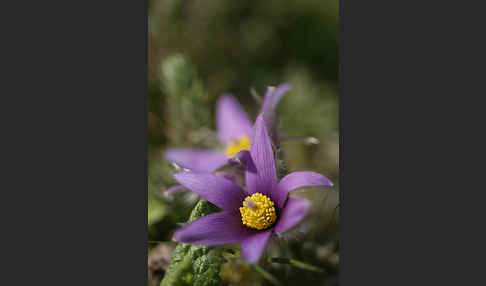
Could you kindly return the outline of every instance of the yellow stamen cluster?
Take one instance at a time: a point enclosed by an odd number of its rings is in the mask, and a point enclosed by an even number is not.
[[[243,150],[249,150],[250,148],[250,139],[246,136],[242,136],[236,140],[232,141],[226,148],[225,152],[228,157],[233,157],[239,152]]]
[[[249,227],[254,228],[260,230],[265,229],[272,225],[277,219],[274,203],[268,197],[260,193],[254,193],[253,195],[247,196],[243,202],[243,207],[239,208],[242,218],[243,224]]]
[[[224,152],[225,152],[228,157],[233,157],[237,154],[242,150],[250,150],[250,138],[247,137],[249,136],[242,136],[236,140],[231,141],[226,148]]]

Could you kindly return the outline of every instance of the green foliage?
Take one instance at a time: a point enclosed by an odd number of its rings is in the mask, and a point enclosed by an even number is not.
[[[163,83],[165,89],[169,96],[182,97],[186,96],[195,99],[202,97],[203,91],[202,84],[196,75],[196,73],[192,66],[188,64],[182,55],[178,54],[167,59],[162,65]]]
[[[163,286],[187,286],[191,285],[198,286],[212,286],[219,285],[221,281],[219,274],[222,265],[225,261],[223,254],[222,248],[216,247],[178,243],[173,255],[172,260],[160,285]],[[200,200],[193,210],[188,221],[188,223],[217,210],[215,206],[204,200]]]
[[[152,195],[150,195],[148,199],[148,224],[149,226],[159,221],[164,217],[166,213],[166,209],[164,204],[159,200],[157,199]]]
[[[166,132],[169,136],[170,145],[175,145],[179,147],[185,145],[189,142],[200,143],[196,138],[190,138],[191,132],[210,125],[211,119],[211,110],[207,96],[205,96],[202,83],[193,67],[186,61],[182,55],[177,54],[170,57],[162,63],[161,89],[168,95],[166,112],[167,120]]]

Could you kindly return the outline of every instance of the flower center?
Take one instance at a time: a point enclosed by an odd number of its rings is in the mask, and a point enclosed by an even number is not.
[[[253,195],[247,196],[243,202],[243,206],[239,208],[242,218],[242,223],[247,226],[253,228],[260,230],[265,229],[272,225],[277,219],[274,203],[270,198],[260,193],[254,193]]]
[[[249,150],[250,148],[250,139],[246,136],[242,136],[235,140],[233,141],[226,147],[225,152],[228,157],[234,157],[239,152],[243,150]]]

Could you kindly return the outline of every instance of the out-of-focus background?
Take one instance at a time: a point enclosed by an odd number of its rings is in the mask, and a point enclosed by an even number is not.
[[[313,136],[319,140],[320,144],[310,144],[294,139],[283,140],[279,148],[287,171],[311,170],[325,174],[336,184],[331,188],[311,188],[295,191],[291,194],[312,200],[311,212],[302,224],[268,247],[267,256],[292,258],[321,268],[323,272],[313,272],[291,265],[263,263],[262,267],[277,278],[282,285],[338,285],[339,261],[338,224],[339,219],[338,146],[338,0],[238,1],[215,0],[211,1],[149,0],[148,23],[148,81],[149,163],[148,167],[149,285],[158,285],[166,270],[175,244],[171,241],[172,233],[186,220],[197,199],[194,194],[183,192],[168,196],[164,192],[177,183],[171,178],[176,169],[163,159],[162,151],[169,147],[198,147],[212,149],[219,147],[214,131],[214,104],[222,92],[232,92],[254,120],[260,104],[251,96],[250,87],[263,97],[267,87],[289,82],[293,88],[283,97],[277,109],[279,117],[277,129],[281,138]],[[222,285],[275,285],[240,259],[233,259],[223,265],[221,272]]]

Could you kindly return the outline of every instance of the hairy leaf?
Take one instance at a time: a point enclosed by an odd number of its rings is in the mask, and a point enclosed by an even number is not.
[[[172,260],[162,281],[160,286],[184,286],[188,285],[203,286],[212,286],[219,285],[221,281],[219,274],[222,265],[225,261],[222,252],[222,248],[212,246],[192,245],[179,242],[175,250],[174,249]],[[208,202],[201,199],[194,208],[189,218],[189,222],[211,213],[217,210],[215,206]]]

